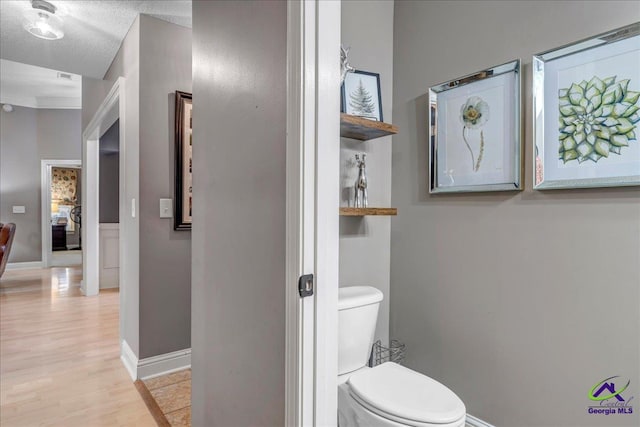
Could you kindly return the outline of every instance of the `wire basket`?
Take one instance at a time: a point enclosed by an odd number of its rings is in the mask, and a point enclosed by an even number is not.
[[[396,340],[391,340],[390,346],[388,347],[383,346],[381,340],[377,340],[373,345],[369,366],[373,367],[389,361],[394,362],[399,364],[403,364],[405,357],[406,345]]]

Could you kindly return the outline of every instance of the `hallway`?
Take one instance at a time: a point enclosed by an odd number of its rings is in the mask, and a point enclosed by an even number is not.
[[[29,426],[152,426],[156,425],[120,360],[118,338],[119,294],[116,290],[104,291],[95,297],[85,297],[80,294],[81,267],[7,271],[0,282],[0,425],[8,427]]]

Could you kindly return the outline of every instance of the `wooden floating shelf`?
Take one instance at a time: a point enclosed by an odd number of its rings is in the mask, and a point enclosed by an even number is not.
[[[397,208],[362,208],[344,207],[340,207],[340,216],[397,216]]]
[[[364,141],[391,135],[396,134],[398,130],[397,126],[390,124],[371,120],[343,113],[341,113],[341,120],[340,131],[341,137],[349,138]]]

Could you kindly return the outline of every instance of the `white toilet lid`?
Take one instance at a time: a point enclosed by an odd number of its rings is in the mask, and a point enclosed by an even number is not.
[[[389,414],[393,418],[415,421],[419,423],[445,424],[454,422],[465,416],[466,409],[462,401],[452,391],[442,384],[426,376],[392,362],[388,362],[371,369],[363,370],[352,375],[348,381],[351,390],[356,396],[379,412]]]

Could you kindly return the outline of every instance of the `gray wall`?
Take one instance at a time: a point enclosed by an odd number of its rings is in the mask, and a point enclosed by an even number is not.
[[[190,232],[174,232],[172,219],[159,219],[159,198],[173,198],[174,164],[174,102],[173,93],[177,90],[191,92],[191,30],[145,15],[140,15],[133,24],[104,78],[110,83],[85,78],[82,83],[91,86],[87,92],[91,98],[84,104],[88,108],[82,115],[88,122],[115,80],[121,76],[125,77],[125,93],[126,118],[124,125],[126,155],[124,161],[126,212],[130,211],[131,200],[136,198],[137,214],[135,219],[128,215],[119,218],[121,226],[125,223],[134,238],[125,238],[126,265],[119,267],[127,269],[126,296],[123,311],[125,318],[124,338],[139,359],[190,348],[191,316],[191,255]]]
[[[119,159],[119,120],[116,121],[100,138],[99,142],[100,146],[99,159],[99,223],[119,223]]]
[[[120,291],[126,293],[121,311],[123,329],[122,334],[124,339],[135,354],[140,359],[139,338],[141,334],[139,313],[140,299],[140,272],[139,268],[140,246],[140,214],[134,218],[129,214],[132,199],[136,199],[136,207],[139,203],[140,138],[140,16],[133,23],[121,45],[119,50],[104,78],[108,82],[90,79],[83,79],[83,109],[87,108],[87,112],[83,112],[83,126],[86,119],[90,120],[94,113],[89,109],[97,109],[117,78],[125,77],[125,89],[124,98],[126,113],[124,124],[118,132],[124,132],[125,148],[120,166],[121,172],[125,177],[124,184],[124,195],[127,205],[124,209],[127,215],[120,216],[120,250],[125,252],[121,256],[120,270],[126,280],[120,283]],[[85,92],[91,99],[85,100]],[[98,96],[98,100],[92,98]]]
[[[532,191],[531,55],[633,22],[640,17],[638,2],[399,2],[395,3],[394,42],[394,122],[401,128],[393,143],[393,204],[399,208],[399,216],[392,222],[391,253],[391,333],[408,344],[407,365],[449,385],[465,402],[470,413],[498,426],[640,426],[637,409],[633,415],[596,416],[587,414],[589,388],[598,382],[616,374],[632,380],[627,398],[639,394],[640,249],[640,188],[568,190],[540,192]],[[429,196],[427,180],[427,91],[429,86],[519,57],[524,60],[525,192]],[[602,252],[609,254],[604,262],[597,262]]]
[[[98,108],[113,85],[114,81],[96,79],[84,76],[82,76],[82,128],[83,131],[92,119]],[[133,29],[136,24],[134,22]]]
[[[339,272],[340,286],[368,285],[380,289],[385,295],[379,313],[375,339],[381,339],[386,343],[389,339],[390,265],[390,217],[340,217],[340,257]],[[344,1],[342,5],[341,42],[346,47],[351,47],[349,57],[351,65],[358,69],[380,73],[383,116],[385,122],[393,123],[392,108],[393,68],[393,1]],[[366,152],[369,204],[373,207],[387,207],[391,205],[391,136],[364,142],[342,138],[341,143],[341,206],[353,206],[353,186],[358,173],[354,160],[354,154]]]
[[[286,2],[193,2],[194,197],[192,315],[192,422],[193,426],[284,426],[285,266],[285,242]]]
[[[0,222],[15,222],[17,227],[9,262],[24,262],[41,261],[42,250],[41,239],[41,159],[81,159],[81,110],[68,110],[36,109],[14,106],[14,111],[10,113],[0,110]],[[21,205],[26,207],[26,214],[12,214],[13,205]]]
[[[191,316],[191,231],[173,231],[173,219],[159,218],[159,199],[174,197],[174,94],[176,90],[191,92],[192,85],[191,56],[192,46],[191,29],[172,24],[146,15],[140,15],[140,106],[140,161],[140,199],[139,203],[140,233],[140,357],[147,357],[179,350],[190,348]]]

